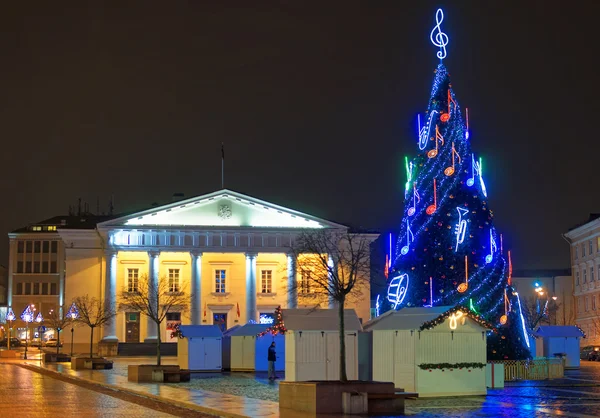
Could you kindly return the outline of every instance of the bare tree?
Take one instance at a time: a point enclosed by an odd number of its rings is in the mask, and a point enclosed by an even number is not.
[[[521,305],[526,324],[531,330],[535,330],[536,326],[544,324],[549,325],[556,325],[558,322],[557,313],[562,305],[551,298],[545,299],[532,296],[530,297],[521,299]]]
[[[51,309],[45,319],[46,324],[55,329],[57,333],[57,354],[59,354],[60,348],[60,332],[68,326],[73,320],[62,313],[64,306],[57,309]]]
[[[137,285],[137,289],[124,289],[120,295],[120,304],[119,309],[125,311],[132,311],[139,312],[152,320],[156,325],[158,331],[157,334],[156,351],[157,355],[157,365],[161,365],[161,355],[160,346],[161,342],[160,329],[160,325],[165,319],[168,312],[182,312],[187,310],[189,303],[190,295],[183,291],[186,285],[178,280],[160,277],[155,284],[149,279],[148,275],[141,275],[138,280]]]
[[[304,291],[309,287],[315,287],[323,294],[336,303],[339,313],[340,363],[340,381],[347,381],[344,312],[345,304],[351,293],[357,296],[361,291],[362,287],[370,281],[371,268],[370,261],[370,245],[378,236],[374,234],[365,234],[351,233],[346,230],[304,230],[295,239],[290,249],[291,254],[297,259],[297,267],[302,277],[300,283],[296,282],[287,290],[296,294],[299,288]],[[366,298],[371,295],[361,295]]]
[[[110,322],[116,315],[115,307],[108,301],[86,295],[84,296],[76,297],[73,301],[79,313],[79,317],[75,319],[75,322],[81,323],[86,325],[91,328],[90,345],[90,358],[93,358],[93,340],[94,328],[98,327]]]

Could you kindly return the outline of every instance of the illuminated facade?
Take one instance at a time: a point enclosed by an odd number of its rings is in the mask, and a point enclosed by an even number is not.
[[[74,297],[84,295],[105,298],[118,305],[120,292],[135,291],[140,277],[167,278],[174,291],[182,290],[191,295],[188,310],[170,312],[159,330],[138,312],[119,311],[116,320],[102,328],[101,341],[132,343],[155,341],[159,332],[162,341],[170,341],[171,329],[177,324],[217,324],[224,329],[253,320],[269,321],[276,308],[330,307],[328,298],[297,272],[297,261],[289,252],[289,247],[298,231],[308,229],[348,229],[343,226],[228,190],[222,190],[210,194],[180,201],[123,217],[70,217],[63,222],[58,218],[10,233],[9,304],[17,314],[32,302],[44,312],[62,305],[66,310]],[[366,321],[370,318],[369,297],[351,300],[346,307],[355,309],[359,317]],[[84,344],[90,339],[86,327],[75,329],[76,344]],[[297,288],[297,292],[288,292],[289,288]],[[369,294],[369,288],[360,291]]]
[[[600,266],[600,215],[592,214],[587,222],[572,229],[563,235],[570,245],[574,305],[575,323],[586,333],[587,337],[579,342],[583,345],[600,344],[600,284],[598,273]]]

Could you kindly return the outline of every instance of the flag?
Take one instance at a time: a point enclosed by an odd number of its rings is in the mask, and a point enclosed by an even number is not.
[[[239,319],[240,315],[240,312],[239,303],[236,303],[237,307],[237,316]]]
[[[205,319],[207,315],[207,306],[205,301],[205,305],[203,315]]]

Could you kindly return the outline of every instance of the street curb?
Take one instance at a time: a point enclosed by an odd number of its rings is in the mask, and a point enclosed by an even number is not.
[[[199,412],[217,417],[230,418],[253,418],[246,415],[240,415],[202,406],[195,404],[187,403],[169,399],[168,400],[162,397],[144,392],[130,389],[125,389],[115,385],[107,384],[79,377],[68,375],[57,371],[51,370],[38,366],[27,364],[17,364],[17,366],[42,374],[53,375],[59,376],[64,379],[70,380],[74,382],[83,382],[117,392],[133,395],[153,400],[161,403]]]

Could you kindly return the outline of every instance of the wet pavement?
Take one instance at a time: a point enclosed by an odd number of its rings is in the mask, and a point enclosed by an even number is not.
[[[406,415],[422,417],[542,417],[561,416],[579,418],[600,417],[600,362],[590,362],[584,361],[580,370],[567,371],[563,379],[540,381],[526,381],[506,382],[505,389],[488,389],[488,396],[406,400]],[[71,377],[156,398],[179,405],[195,406],[201,411],[222,411],[230,416],[269,417],[278,417],[278,384],[267,382],[261,374],[243,373],[221,374],[193,374],[191,383],[169,384],[139,384],[127,381],[126,372],[127,364],[152,364],[152,358],[122,358],[114,358],[115,369],[105,371],[72,371],[69,364],[49,365],[45,368]],[[174,364],[176,359],[172,357],[165,357],[163,364]],[[39,367],[39,361],[29,360],[29,364]],[[26,363],[22,359],[16,363]]]
[[[10,364],[0,364],[0,416],[5,417],[66,417],[85,416],[89,418],[96,417],[126,417],[130,418],[143,417],[173,417],[173,415],[154,410],[68,383]]]

